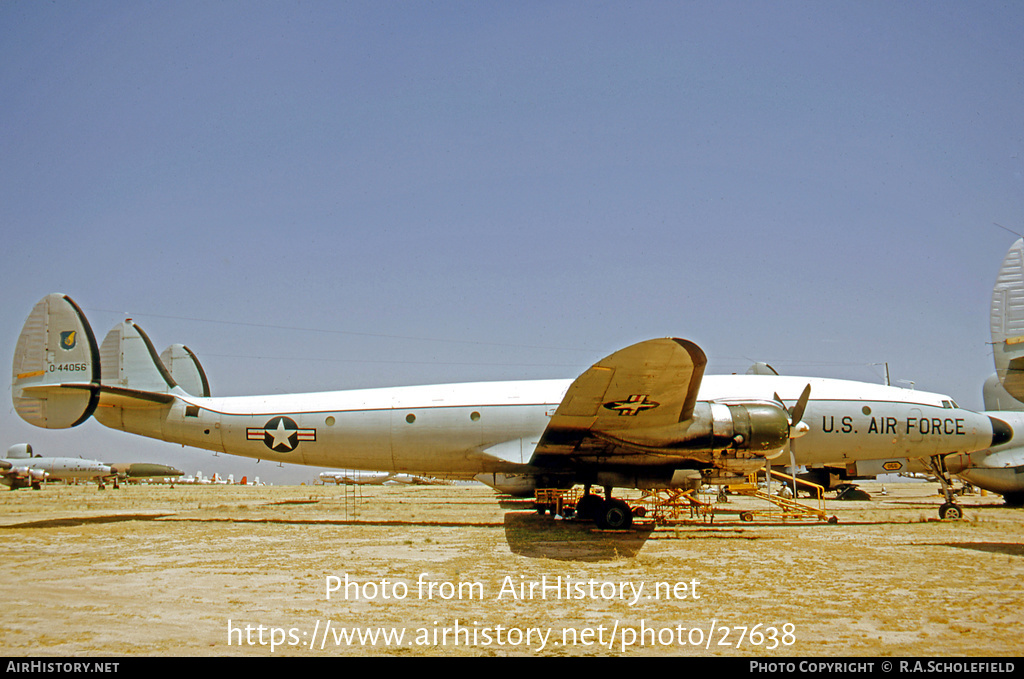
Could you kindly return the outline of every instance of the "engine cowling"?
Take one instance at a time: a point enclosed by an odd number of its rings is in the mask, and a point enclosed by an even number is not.
[[[618,455],[633,453],[643,457],[650,464],[662,464],[669,460],[705,462],[719,467],[737,470],[751,468],[750,462],[756,462],[755,468],[765,459],[773,459],[782,453],[790,437],[789,415],[780,404],[759,401],[754,402],[720,403],[701,402],[696,405],[691,419],[671,426],[648,429],[631,429],[618,432],[593,432],[596,437],[619,448]],[[634,459],[632,463],[644,463],[643,459]],[[738,466],[732,461],[742,461]]]

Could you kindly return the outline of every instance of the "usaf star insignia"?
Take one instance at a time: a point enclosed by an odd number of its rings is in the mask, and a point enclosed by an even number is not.
[[[660,405],[658,402],[650,401],[647,394],[636,394],[629,396],[626,400],[608,402],[603,404],[603,407],[610,410],[617,411],[619,416],[635,416],[644,411],[656,408]]]
[[[316,441],[316,428],[299,428],[293,419],[283,416],[277,416],[269,420],[262,428],[255,427],[246,428],[247,440],[254,441],[263,441],[267,447],[276,452],[289,452],[295,449],[300,441]]]

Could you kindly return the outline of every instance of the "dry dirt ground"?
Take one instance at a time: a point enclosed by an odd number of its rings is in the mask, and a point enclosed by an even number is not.
[[[741,521],[722,513],[714,521],[611,534],[588,525],[537,516],[526,504],[500,501],[484,486],[352,487],[133,486],[100,491],[94,486],[60,486],[0,493],[0,533],[5,543],[0,655],[201,655],[534,655],[959,656],[1018,656],[1024,577],[1024,510],[1003,507],[998,495],[966,497],[964,521],[938,522],[936,484],[919,483],[871,485],[872,501],[827,503],[840,523]],[[735,510],[752,500],[738,497],[724,507]]]

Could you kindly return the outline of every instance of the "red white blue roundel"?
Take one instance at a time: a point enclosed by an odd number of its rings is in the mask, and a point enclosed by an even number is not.
[[[261,428],[247,428],[247,440],[253,441],[262,440],[268,448],[276,452],[283,453],[293,451],[301,441],[316,441],[316,428],[299,428],[294,420],[285,416],[277,416],[272,418]]]
[[[656,408],[660,405],[660,403],[650,400],[646,394],[636,394],[630,396],[626,399],[619,401],[608,402],[603,404],[604,408],[617,412],[619,416],[635,416],[644,411]]]

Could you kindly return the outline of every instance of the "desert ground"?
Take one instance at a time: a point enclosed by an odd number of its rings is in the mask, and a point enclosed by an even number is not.
[[[52,484],[40,490],[0,491],[0,526],[5,546],[0,653],[9,656],[139,656],[552,655],[556,656],[713,655],[772,657],[815,656],[1018,656],[1024,577],[1024,510],[1004,507],[997,495],[964,497],[964,520],[939,522],[936,483],[886,483],[863,483],[872,500],[826,503],[839,522],[765,520],[743,522],[733,513],[667,526],[639,526],[630,532],[602,532],[587,524],[539,516],[527,502],[502,500],[484,486],[123,486],[119,489]],[[755,500],[733,498],[723,508],[735,513]]]

